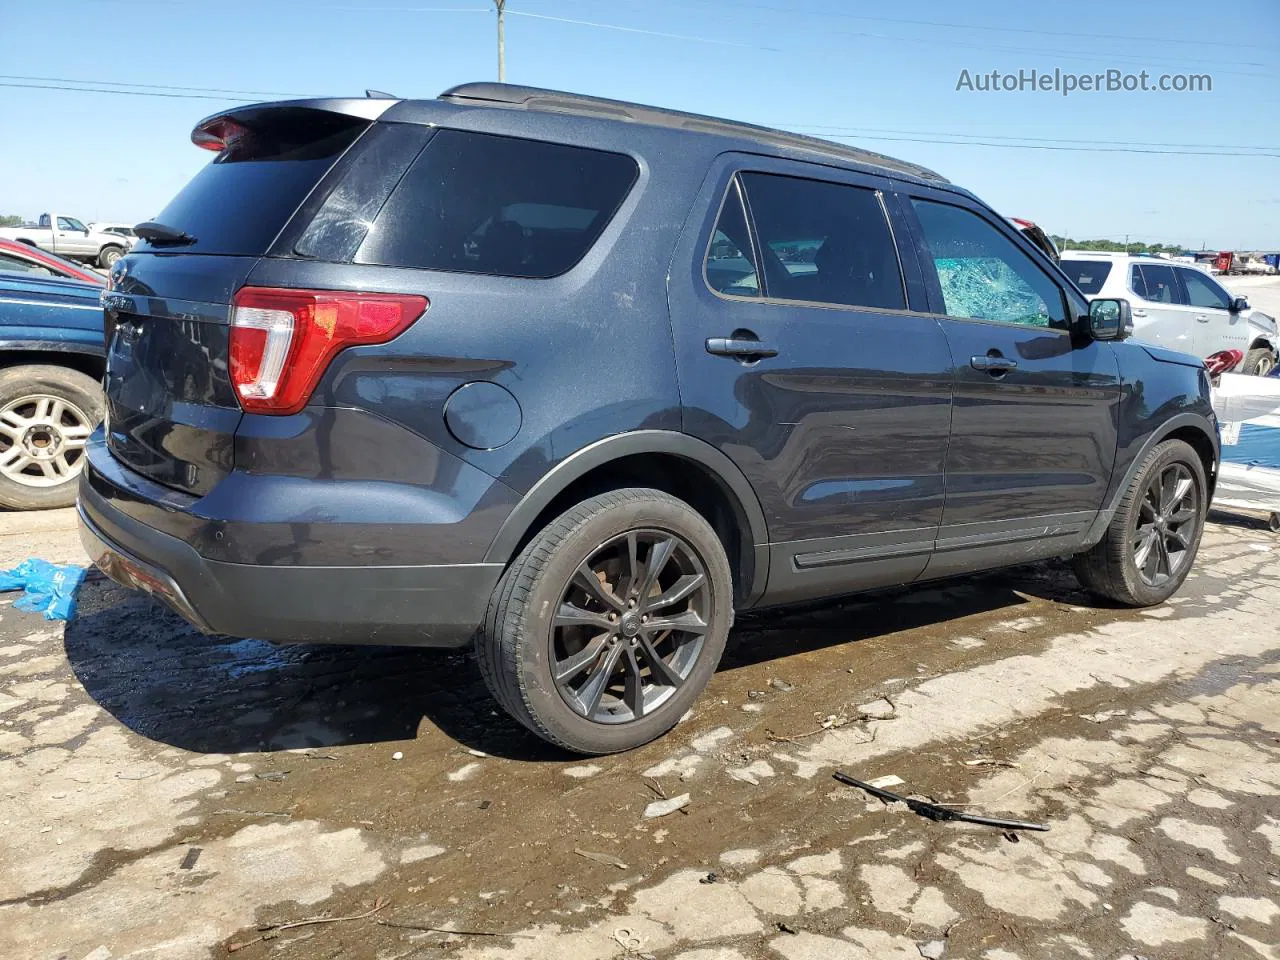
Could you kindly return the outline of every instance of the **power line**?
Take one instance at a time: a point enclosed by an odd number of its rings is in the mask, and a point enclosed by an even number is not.
[[[831,134],[832,139],[863,141],[910,142],[957,146],[979,146],[997,148],[1096,153],[1123,153],[1176,156],[1258,157],[1263,158],[1280,157],[1280,153],[1263,153],[1146,149],[1131,147],[1095,147],[1037,144],[1003,143],[976,140],[968,141],[944,140],[929,138],[874,135],[843,135]]]
[[[588,20],[561,17],[507,9],[508,15],[540,20],[564,23],[679,40],[750,49],[764,50],[772,52],[779,52],[776,48],[768,47],[737,41],[665,32]]]
[[[159,84],[124,82],[94,79],[85,79],[39,76],[17,75],[0,75],[0,80],[73,84],[88,84],[97,86],[135,88],[175,91],[191,91],[211,93],[239,94],[257,96],[273,96],[293,98],[305,98],[313,95],[288,92],[181,86],[166,84]]]
[[[1039,137],[1020,135],[974,134],[938,131],[851,127],[843,125],[810,125],[788,128],[798,132],[810,132],[829,137],[846,136],[863,136],[874,133],[936,137],[948,137],[1041,142],[1045,143],[1096,144],[1098,138],[1077,139],[1061,137]],[[1280,151],[1280,146],[1268,146],[1233,144],[1210,144],[1107,140],[1108,145],[1117,146],[1161,147],[1199,149],[1211,146],[1223,149],[1234,149],[1256,151]]]
[[[1046,36],[1145,42],[1189,44],[1199,46],[1220,46],[1235,49],[1255,49],[1274,52],[1270,46],[1239,43],[1235,41],[1214,41],[1178,38],[1040,30],[1035,29],[900,18],[866,16],[825,9],[807,9],[792,7],[781,7],[735,0],[734,6],[785,13],[790,15],[801,14],[874,22],[953,29],[964,29]]]
[[[183,99],[229,101],[247,103],[255,102],[256,98],[252,99],[222,96],[164,92],[147,90],[125,90],[86,86],[60,86],[48,84],[23,83],[0,81],[0,87],[54,90],[69,92],[96,93]]]

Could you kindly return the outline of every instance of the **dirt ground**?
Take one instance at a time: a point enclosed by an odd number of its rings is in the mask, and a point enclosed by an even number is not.
[[[1280,539],[1255,521],[1216,514],[1191,581],[1170,605],[1141,613],[1102,608],[1080,593],[1064,564],[1050,563],[794,612],[740,618],[727,659],[695,711],[666,738],[628,755],[586,761],[554,752],[495,711],[466,655],[380,648],[292,647],[201,637],[163,610],[104,581],[85,584],[77,618],[64,627],[0,605],[0,955],[27,960],[133,958],[448,958],[768,960],[883,958],[1280,958]],[[864,779],[899,776],[899,791],[1051,825],[1044,834],[929,821],[833,781],[836,769]],[[32,555],[81,561],[71,512],[0,516],[0,563]],[[647,804],[687,793],[684,810],[646,820]],[[334,921],[262,931],[259,926],[322,917]]]

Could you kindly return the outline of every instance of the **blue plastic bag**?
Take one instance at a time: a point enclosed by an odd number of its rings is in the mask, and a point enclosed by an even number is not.
[[[74,616],[76,604],[76,591],[86,576],[87,568],[73,565],[56,565],[43,560],[32,558],[7,571],[0,571],[0,592],[22,589],[25,594],[13,603],[14,609],[42,614],[46,620],[69,620]]]

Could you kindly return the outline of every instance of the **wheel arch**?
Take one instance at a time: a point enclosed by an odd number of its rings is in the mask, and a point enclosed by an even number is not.
[[[1276,339],[1273,335],[1263,333],[1255,335],[1252,340],[1248,349],[1251,350],[1263,347],[1270,349],[1274,354],[1278,351]]]
[[[100,352],[88,349],[79,349],[80,345],[72,343],[61,343],[56,345],[40,342],[27,344],[0,341],[0,370],[28,364],[56,366],[75,370],[100,382],[105,371],[105,359]]]
[[[552,468],[523,497],[504,522],[486,552],[484,562],[510,564],[533,536],[556,516],[584,498],[609,490],[638,485],[660,489],[687,502],[714,527],[725,548],[735,580],[735,605],[749,607],[763,593],[768,574],[767,527],[762,508],[745,475],[726,455],[700,439],[672,431],[642,430],[611,436],[582,448]]]

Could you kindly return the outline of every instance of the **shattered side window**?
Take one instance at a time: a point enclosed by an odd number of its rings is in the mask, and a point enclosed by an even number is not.
[[[947,316],[987,320],[1028,326],[1067,329],[1066,314],[1061,288],[1033,263],[1030,257],[985,220],[968,210],[942,203],[912,199],[931,253]]]

